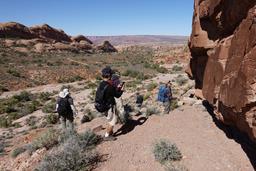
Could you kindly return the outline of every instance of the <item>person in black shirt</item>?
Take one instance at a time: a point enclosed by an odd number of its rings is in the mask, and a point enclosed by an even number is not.
[[[110,67],[107,67],[102,70],[102,74],[103,80],[100,84],[99,87],[99,89],[103,89],[106,85],[108,85],[104,94],[104,101],[111,106],[109,110],[105,112],[106,117],[107,115],[108,125],[107,130],[104,137],[106,141],[107,140],[116,140],[116,138],[112,136],[113,134],[113,130],[114,126],[117,122],[118,117],[117,114],[118,113],[117,110],[115,98],[119,98],[123,94],[123,90],[122,88],[118,89],[113,86],[113,83],[111,79],[114,73]]]
[[[57,97],[56,110],[57,111],[60,117],[62,128],[63,129],[70,128],[68,129],[73,129],[74,127],[73,122],[74,118],[77,114],[78,113],[75,107],[73,102],[73,98],[72,98],[68,89],[63,89],[59,94],[58,99]]]

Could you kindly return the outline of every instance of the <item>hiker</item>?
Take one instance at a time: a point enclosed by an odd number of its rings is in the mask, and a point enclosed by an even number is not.
[[[96,92],[95,103],[95,107],[99,112],[104,113],[107,118],[108,124],[107,130],[104,136],[105,141],[106,140],[116,140],[116,139],[113,135],[113,129],[115,125],[117,122],[117,110],[115,98],[120,98],[123,92],[123,87],[122,89],[121,87],[119,92],[113,85],[113,83],[111,79],[113,74],[114,74],[113,70],[109,67],[105,67],[102,71],[102,74],[103,80],[98,87]]]
[[[61,125],[63,130],[67,128],[73,130],[74,126],[73,122],[74,120],[74,118],[78,113],[75,107],[73,102],[73,98],[72,98],[68,89],[66,88],[61,91],[60,91],[59,95],[57,99],[56,107],[56,111],[58,112],[61,122]]]
[[[170,111],[171,103],[172,94],[171,89],[171,83],[169,80],[169,82],[165,84],[160,86],[158,94],[158,98],[157,100],[163,104],[164,108],[164,111],[167,115]]]

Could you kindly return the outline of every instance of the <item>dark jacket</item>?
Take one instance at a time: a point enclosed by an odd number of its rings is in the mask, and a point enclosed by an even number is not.
[[[108,104],[114,105],[116,104],[115,100],[115,96],[117,98],[121,97],[121,96],[123,93],[123,91],[117,89],[112,86],[111,82],[106,81],[102,81],[99,86],[100,89],[104,89],[104,88],[108,83],[108,86],[106,90],[104,95],[104,99],[107,103]]]

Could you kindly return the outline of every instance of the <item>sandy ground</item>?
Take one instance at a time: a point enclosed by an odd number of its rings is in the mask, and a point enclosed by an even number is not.
[[[156,141],[161,139],[165,139],[177,144],[183,155],[182,163],[191,171],[202,171],[200,170],[215,171],[222,170],[229,171],[252,171],[254,170],[251,163],[241,145],[234,140],[228,138],[224,132],[216,126],[210,114],[201,108],[197,108],[189,106],[184,106],[182,110],[178,110],[172,111],[169,115],[159,116],[152,116],[142,124],[137,121],[144,118],[140,117],[134,118],[134,121],[127,127],[123,129],[123,133],[117,136],[117,140],[113,142],[105,142],[98,146],[98,151],[102,154],[105,161],[99,164],[96,171],[149,171],[164,170],[164,167],[155,161],[153,153],[153,146]],[[104,118],[98,118],[80,128],[80,132],[88,128],[94,128],[100,125],[104,125]],[[116,130],[120,128],[120,124],[116,129]],[[103,134],[104,130],[99,133]]]

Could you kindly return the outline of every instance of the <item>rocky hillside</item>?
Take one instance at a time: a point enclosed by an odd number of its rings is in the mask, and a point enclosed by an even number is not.
[[[20,52],[26,52],[30,51],[39,52],[64,51],[79,52],[88,52],[92,53],[97,52],[116,52],[117,50],[108,42],[104,42],[103,45],[94,45],[92,41],[82,35],[80,35],[73,37],[66,34],[63,30],[59,30],[52,27],[46,24],[41,25],[39,26],[27,27],[19,23],[13,22],[7,23],[0,23],[0,43],[5,46]]]
[[[204,98],[214,107],[217,118],[227,124],[233,125],[249,135],[252,140],[256,141],[256,117],[255,113],[256,105],[256,75],[256,62],[255,58],[256,52],[256,0],[239,0],[235,1],[213,0],[195,0],[194,5],[193,30],[191,35],[189,45],[192,56],[190,62],[190,66],[187,71],[191,77],[195,79],[196,87],[202,90]]]

